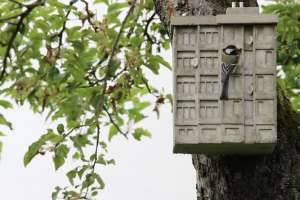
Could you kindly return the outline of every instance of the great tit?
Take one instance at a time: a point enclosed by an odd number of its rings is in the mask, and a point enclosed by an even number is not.
[[[221,70],[222,68],[221,75],[222,91],[220,97],[221,100],[225,100],[228,99],[228,91],[229,79],[230,75],[234,70],[239,60],[240,52],[241,54],[241,49],[238,49],[236,46],[232,45],[228,45],[227,47],[223,49],[222,55],[222,59]]]

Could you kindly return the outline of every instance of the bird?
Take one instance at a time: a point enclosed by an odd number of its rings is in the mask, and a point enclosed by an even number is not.
[[[238,63],[241,51],[242,50],[238,48],[234,45],[228,45],[228,46],[224,48],[222,53],[221,74],[222,91],[220,97],[221,100],[227,100],[228,98],[228,92],[229,78],[230,76],[233,72],[236,67],[237,63]]]

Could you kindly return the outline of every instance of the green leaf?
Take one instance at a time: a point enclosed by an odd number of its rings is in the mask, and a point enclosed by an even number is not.
[[[83,27],[80,26],[75,26],[71,28],[66,31],[68,35],[69,38],[67,39],[75,41],[79,39],[80,39],[81,33],[80,29]],[[76,44],[78,44],[77,41]],[[82,45],[81,43],[80,45]]]
[[[70,171],[66,174],[70,183],[73,185],[74,185],[74,180],[76,177],[77,173],[77,169],[73,170]]]
[[[39,139],[39,140],[30,145],[27,152],[25,154],[23,160],[24,166],[27,166],[31,161],[39,152],[42,146],[45,142],[41,139]]]
[[[64,133],[64,125],[63,124],[59,124],[57,127],[57,131],[61,134]]]
[[[100,141],[99,144],[103,150],[104,149],[106,152],[107,150],[107,145],[104,141]]]
[[[150,57],[151,62],[156,62],[161,64],[169,69],[171,69],[171,65],[159,55],[155,55]]]
[[[107,6],[109,4],[108,0],[94,0],[95,5],[97,3],[105,3]]]
[[[95,174],[94,172],[91,176],[91,174],[87,174],[85,179],[82,184],[82,189],[87,188],[92,185],[95,181],[95,175],[93,174]]]
[[[107,165],[108,164],[116,165],[116,163],[114,159],[111,159],[107,161]]]
[[[121,62],[119,59],[112,59],[111,64],[110,62],[111,65],[109,67],[109,71],[110,69],[109,74],[110,76],[114,76],[114,75],[116,71],[120,66]]]
[[[135,124],[136,123],[144,119],[146,116],[144,114],[143,115],[139,109],[134,108],[129,110],[128,109],[128,113],[129,119],[134,120]]]
[[[78,175],[80,179],[81,179],[84,173],[88,168],[89,170],[89,166],[87,165],[86,165],[82,166],[82,168],[78,171]]]
[[[66,7],[66,5],[57,0],[51,0],[53,1],[49,1],[49,3],[50,5],[55,7],[56,8],[60,10],[61,9]],[[74,0],[72,1],[77,1],[75,0]]]
[[[130,40],[130,44],[134,47],[136,48],[140,46],[144,40],[143,39],[142,37],[138,36],[134,37],[133,36]]]
[[[159,63],[158,63],[154,60],[149,59],[147,63],[144,65],[151,70],[154,74],[158,75],[159,71]]]
[[[0,114],[0,123],[1,125],[5,125],[5,126],[9,127],[10,130],[14,129],[12,127],[12,125],[9,121],[8,122],[2,114]]]
[[[52,200],[57,200],[58,195],[61,190],[61,188],[57,186],[56,185],[55,190],[52,194],[51,197],[52,195]]]
[[[55,155],[53,158],[53,161],[55,166],[55,170],[58,170],[65,162],[65,161],[64,157]]]
[[[72,158],[76,160],[80,159],[80,155],[81,156],[79,152],[75,152],[72,157]]]
[[[105,162],[104,155],[102,154],[98,156],[97,163],[104,165],[106,165],[106,160]]]
[[[0,137],[5,136],[5,135],[1,130],[0,133]]]
[[[170,49],[170,42],[168,41],[166,41],[162,43],[163,48],[167,50]]]
[[[98,192],[97,191],[93,191],[91,195],[93,196],[97,196],[98,194]]]
[[[4,100],[0,100],[0,106],[6,109],[9,108],[13,108],[13,105],[8,101]]]
[[[88,138],[88,135],[86,135],[78,134],[78,135],[71,137],[72,142],[73,140],[74,146],[79,148],[84,147],[89,144],[90,144],[90,142]]]
[[[95,173],[93,175],[98,183],[100,187],[100,189],[104,189],[105,185],[104,181],[103,180],[100,176],[101,175],[99,175]]]
[[[122,9],[128,7],[128,3],[127,2],[123,2],[121,3],[114,3],[109,5],[108,8],[108,13],[109,13],[121,10]]]
[[[90,157],[90,161],[94,161],[96,158],[96,156],[94,152]]]
[[[55,170],[57,170],[65,163],[65,159],[66,159],[69,152],[69,148],[66,145],[62,144],[58,146],[55,150],[55,154],[53,158],[53,161],[55,166]]]
[[[149,137],[151,137],[151,133],[148,131],[142,128],[136,128],[133,134],[133,136],[136,140],[140,141],[142,136]]]
[[[153,0],[146,0],[145,3],[145,5],[146,9],[151,10],[153,10],[154,4]]]
[[[35,25],[42,30],[46,32],[45,33],[49,31],[49,24],[45,21],[41,19],[36,21],[35,20]]]
[[[113,137],[113,136],[117,135],[118,131],[118,130],[113,124],[110,128],[109,133],[109,134],[108,138],[110,142],[111,140]]]

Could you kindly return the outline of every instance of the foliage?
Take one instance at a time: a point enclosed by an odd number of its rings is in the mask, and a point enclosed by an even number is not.
[[[96,196],[105,185],[97,169],[101,166],[115,164],[114,160],[107,157],[108,148],[106,142],[111,140],[118,135],[139,140],[143,137],[152,136],[147,130],[133,125],[144,119],[143,110],[150,106],[149,102],[143,100],[143,96],[150,94],[154,99],[154,110],[159,115],[159,105],[167,101],[172,102],[171,96],[161,93],[150,85],[145,74],[146,70],[158,75],[160,66],[171,67],[159,54],[161,48],[169,48],[169,42],[165,30],[158,21],[154,11],[152,0],[127,0],[122,1],[112,0],[7,0],[0,2],[0,90],[1,94],[0,105],[3,109],[12,108],[12,104],[6,99],[11,99],[21,105],[28,103],[34,112],[47,112],[47,118],[58,124],[56,129],[49,129],[35,142],[28,149],[24,157],[24,165],[27,166],[34,157],[48,153],[52,154],[54,166],[56,170],[63,166],[67,158],[71,158],[80,164],[66,174],[70,183],[68,187],[57,186],[52,195],[52,199],[90,199]],[[283,75],[280,80],[285,84],[295,106],[300,110],[300,94],[298,89],[300,85],[300,32],[299,28],[300,6],[295,0],[280,0],[275,4],[264,8],[265,12],[277,13],[280,18],[278,26],[278,64],[282,65]],[[0,124],[12,130],[12,124],[0,113]],[[0,142],[0,152],[3,147]],[[0,136],[5,135],[0,131]]]
[[[277,27],[278,37],[278,48],[277,63],[282,66],[282,72],[280,77],[281,81],[284,85],[290,97],[292,102],[296,109],[300,110],[300,3],[295,0],[279,0],[274,4],[264,7],[264,12],[271,13],[276,13],[279,17],[279,22]]]
[[[99,190],[103,189],[105,185],[96,167],[115,164],[115,160],[107,158],[107,141],[118,135],[139,140],[144,136],[151,137],[150,133],[142,128],[136,128],[131,126],[147,117],[141,112],[152,104],[144,101],[142,97],[150,93],[153,98],[155,111],[159,112],[158,107],[165,99],[171,101],[171,96],[163,94],[149,85],[145,72],[147,70],[157,75],[161,66],[171,67],[161,56],[155,54],[162,48],[169,48],[169,41],[165,31],[158,21],[154,11],[152,0],[129,0],[125,1],[103,0],[40,0],[31,1],[23,0],[8,0],[0,2],[0,79],[1,95],[0,106],[4,108],[11,108],[12,104],[3,98],[7,96],[19,104],[28,103],[34,112],[47,112],[47,118],[59,123],[56,129],[50,129],[30,146],[24,157],[24,166],[28,165],[33,158],[38,155],[52,154],[54,166],[57,171],[69,157],[81,163],[66,174],[70,183],[69,187],[56,187],[51,199],[89,199],[98,194]],[[12,128],[12,125],[0,114],[0,124]]]

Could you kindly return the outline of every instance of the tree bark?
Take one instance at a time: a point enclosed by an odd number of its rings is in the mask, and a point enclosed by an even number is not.
[[[246,156],[222,155],[213,156],[203,155],[192,155],[193,164],[197,173],[197,182],[196,186],[197,194],[197,200],[296,200],[300,199],[300,113],[294,110],[283,88],[278,84],[277,88],[278,98],[277,112],[278,134],[278,139],[276,147],[273,153],[269,155]],[[227,0],[179,0],[175,1],[169,0],[154,0],[156,11],[160,17],[161,21],[168,27],[170,14],[185,15],[212,15],[224,13],[225,9],[228,4]],[[244,0],[245,6],[257,6],[256,0]]]

